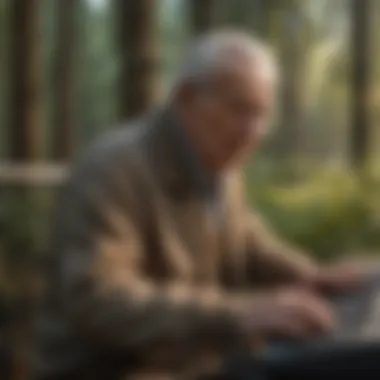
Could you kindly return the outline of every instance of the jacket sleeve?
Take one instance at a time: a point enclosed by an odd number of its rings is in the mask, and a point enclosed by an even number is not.
[[[254,302],[252,295],[222,293],[220,290],[202,287],[194,287],[184,283],[162,282],[158,283],[148,275],[146,268],[147,263],[154,252],[146,252],[143,233],[134,210],[141,206],[134,197],[134,192],[128,184],[136,183],[129,177],[123,187],[116,186],[120,191],[110,191],[109,181],[103,179],[95,183],[88,182],[82,186],[74,186],[70,195],[62,205],[64,211],[73,213],[70,219],[61,223],[65,236],[61,240],[61,281],[65,312],[77,330],[95,344],[120,352],[138,352],[163,347],[193,347],[208,346],[218,349],[226,349],[236,342],[237,346],[244,341],[243,333],[240,329],[241,316],[248,305],[252,306]],[[173,350],[172,356],[178,355],[179,351]]]
[[[316,272],[317,266],[308,254],[278,237],[264,221],[264,219],[255,213],[247,211],[244,217],[245,236],[248,259],[248,269],[251,280],[258,283],[269,284],[273,284],[307,282],[311,280]]]
[[[244,243],[244,247],[248,274],[250,283],[259,286],[289,284],[307,281],[311,280],[317,270],[317,265],[312,259],[309,254],[283,240],[272,230],[263,217],[250,208],[245,189],[245,181],[242,172],[236,172],[231,176],[230,185],[230,198],[234,202],[233,207],[239,226]]]

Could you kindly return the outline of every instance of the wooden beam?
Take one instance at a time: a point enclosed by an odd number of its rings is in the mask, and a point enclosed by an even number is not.
[[[25,164],[17,164],[8,163],[4,164],[0,164],[0,186],[4,186],[9,185],[13,186],[17,185],[26,186],[56,186],[62,184],[68,176],[69,172],[68,166],[64,165],[54,165],[45,163]]]

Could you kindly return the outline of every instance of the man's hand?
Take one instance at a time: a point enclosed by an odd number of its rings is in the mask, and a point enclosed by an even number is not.
[[[362,285],[371,278],[372,270],[374,268],[369,268],[362,265],[347,262],[345,263],[335,265],[328,267],[322,267],[318,272],[314,281],[314,287],[324,293],[327,292],[340,292],[353,291]]]
[[[309,291],[301,289],[291,289],[276,292],[269,296],[251,310],[249,310],[244,322],[247,332],[261,337],[265,340],[270,339],[287,338],[292,339],[307,339],[325,333],[334,327],[334,317],[331,310],[326,302]]]

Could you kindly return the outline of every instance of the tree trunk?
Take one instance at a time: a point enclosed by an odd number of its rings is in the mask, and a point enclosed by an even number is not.
[[[6,105],[7,99],[7,79],[6,81],[7,73],[7,66],[5,60],[6,55],[7,39],[8,35],[7,24],[7,8],[6,10],[7,3],[4,1],[0,3],[0,84],[1,82],[0,89],[0,157],[3,158],[6,148],[5,140],[7,136],[5,128],[8,122],[6,113],[7,109]]]
[[[371,5],[371,0],[352,0],[352,55],[353,59],[352,76],[352,123],[351,146],[351,158],[353,166],[360,169],[365,163],[370,149],[370,140],[371,140],[369,104],[370,96],[370,47]]]
[[[258,4],[260,8],[260,15],[257,20],[258,30],[259,35],[265,40],[272,45],[274,44],[276,38],[278,38],[278,34],[275,29],[280,23],[277,21],[281,19],[281,13],[283,10],[284,6],[282,2],[278,0],[260,0]]]
[[[10,146],[12,159],[20,161],[25,160],[33,160],[39,158],[42,152],[42,136],[44,120],[43,110],[42,77],[42,70],[41,69],[42,59],[40,47],[40,39],[41,35],[40,26],[40,13],[42,4],[41,0],[11,0],[11,45],[11,114],[10,129],[11,141]]]
[[[294,160],[298,160],[297,156],[302,153],[302,139],[304,110],[303,105],[304,64],[303,56],[304,52],[302,36],[303,22],[298,3],[294,1],[288,4],[288,7],[283,12],[283,32],[284,38],[281,44],[281,62],[283,69],[283,79],[281,117],[281,129],[278,134],[279,140],[279,151],[282,158]]]
[[[211,29],[216,25],[217,13],[217,6],[218,2],[215,0],[192,0],[190,12],[191,16],[190,22],[192,33],[195,36],[200,35],[205,33]]]
[[[43,154],[43,137],[45,120],[42,75],[42,52],[41,13],[43,1],[39,0],[11,0],[10,5],[10,92],[10,128],[9,132],[10,142],[10,158],[19,162],[28,162],[40,159]],[[36,214],[36,201],[34,192],[24,187],[13,186],[3,189],[6,210],[5,227],[6,231],[5,242],[8,262],[17,258],[18,264],[14,268],[21,278],[26,279],[30,268],[26,264],[35,252],[35,228],[38,221]],[[28,355],[29,327],[28,308],[17,303],[15,307],[22,317],[18,320],[13,321],[11,334],[12,342],[12,379],[23,380],[29,378],[27,362]],[[12,277],[15,293],[21,297],[29,295],[30,285],[26,280],[21,282]]]
[[[77,93],[76,92],[76,59],[77,55],[76,46],[77,33],[76,6],[80,0],[59,0],[57,9],[58,21],[56,60],[55,70],[54,74],[55,86],[56,107],[55,112],[56,118],[53,130],[53,157],[59,160],[66,160],[72,157],[74,150],[74,144],[75,138]]]
[[[118,28],[118,38],[121,54],[120,106],[120,116],[122,119],[134,117],[148,110],[156,104],[158,87],[158,73],[159,69],[158,60],[157,42],[158,33],[157,4],[156,0],[142,0],[134,1],[118,0],[117,6]]]

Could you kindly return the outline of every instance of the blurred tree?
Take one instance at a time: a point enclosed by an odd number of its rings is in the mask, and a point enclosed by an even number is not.
[[[8,16],[7,18],[8,10],[8,1],[4,0],[5,1],[0,2],[0,157],[4,157],[6,154],[7,147],[5,142],[7,138],[7,131],[6,127],[7,123],[7,109],[8,95],[7,97],[8,89],[8,80],[7,69],[8,67],[6,57],[7,52],[8,48]]]
[[[304,11],[303,5],[302,1],[294,0],[285,1],[281,0],[272,0],[270,4],[266,4],[267,8],[263,6],[263,14],[266,20],[262,27],[277,51],[282,74],[280,98],[279,106],[280,116],[278,124],[278,129],[271,142],[271,151],[282,159],[298,158],[303,151],[304,138],[305,96],[305,78],[307,42],[305,39],[305,28],[307,16]],[[294,176],[296,173],[296,166],[294,166]]]
[[[80,136],[78,145],[82,146],[94,137],[119,121],[121,115],[119,103],[120,95],[120,77],[119,73],[120,55],[120,44],[115,37],[116,21],[119,16],[117,2],[97,2],[102,5],[92,6],[94,2],[82,1],[78,4],[79,9],[80,27],[81,49],[78,49],[80,63],[78,78],[78,84],[82,106],[78,118],[80,122]]]
[[[217,21],[217,13],[219,2],[215,0],[191,0],[190,14],[190,18],[191,30],[193,37],[204,33],[211,29],[216,25]]]
[[[333,2],[326,0],[315,1],[307,0],[308,6],[303,9],[306,14],[305,26],[309,32],[303,35],[307,74],[304,78],[306,89],[303,93],[306,106],[305,118],[303,126],[305,140],[303,140],[304,152],[309,157],[343,163],[346,159],[347,149],[347,117],[349,86],[349,77],[348,73],[349,61],[348,37],[349,5],[347,0],[337,0]]]
[[[236,0],[232,2],[228,0],[223,0],[219,2],[221,8],[221,20],[226,24],[239,29],[245,29],[250,32],[253,32],[264,39],[268,39],[272,33],[270,33],[276,13],[281,6],[281,0]]]
[[[126,118],[133,117],[151,108],[157,102],[158,88],[158,26],[157,2],[154,0],[146,0],[132,1],[118,0],[117,5],[118,29],[118,39],[121,55],[120,105],[120,118]]]
[[[279,0],[259,0],[260,9],[260,15],[258,21],[257,19],[258,30],[262,38],[267,40],[273,43],[274,35],[273,30],[275,26],[274,24],[277,20],[277,16],[281,8],[281,4]]]
[[[295,0],[289,0],[286,7],[283,12],[283,16],[282,21],[284,38],[281,45],[281,61],[284,74],[283,80],[282,112],[281,114],[284,131],[281,135],[282,143],[281,150],[285,157],[289,157],[290,153],[295,156],[301,152],[302,142],[303,106],[303,97],[304,71],[305,67],[303,58],[304,52],[303,45],[302,32],[304,29],[304,20],[300,6],[299,1]]]
[[[373,76],[374,91],[372,103],[373,107],[373,122],[375,127],[374,130],[373,149],[375,157],[378,158],[380,150],[380,48],[380,2],[376,0],[373,4],[374,9],[372,13],[373,20],[372,43],[374,55],[372,62]]]
[[[186,48],[189,36],[189,30],[190,26],[186,16],[189,13],[187,8],[188,4],[187,0],[164,0],[159,2],[160,38],[160,43],[162,51],[162,59],[161,82],[163,90],[161,94],[164,96],[168,94],[173,79],[173,75],[183,55]],[[187,22],[183,22],[185,18]]]
[[[54,72],[55,96],[56,101],[55,114],[56,115],[53,132],[53,156],[59,160],[66,160],[72,156],[75,148],[77,92],[76,87],[77,66],[76,68],[77,49],[76,42],[78,37],[77,33],[78,25],[76,16],[77,12],[78,0],[58,0],[58,5],[56,8],[58,18],[56,51],[54,56],[55,64]]]
[[[9,132],[10,136],[10,157],[14,162],[27,163],[41,159],[43,155],[43,136],[45,120],[44,89],[42,77],[43,71],[41,20],[43,0],[11,0],[10,5],[10,63],[11,81],[10,85],[11,99]],[[38,197],[34,189],[23,186],[12,185],[3,189],[4,203],[3,216],[5,221],[4,228],[6,259],[7,269],[12,271],[12,283],[19,291],[27,289],[29,285],[26,279],[25,272],[28,268],[28,264],[37,250],[36,241],[36,233],[39,227]]]
[[[43,53],[44,36],[42,32],[44,0],[12,0],[9,5],[10,19],[10,93],[9,137],[10,158],[14,161],[20,163],[27,163],[41,159],[44,154],[45,112]],[[28,374],[27,361],[28,354],[27,341],[29,337],[29,306],[24,302],[19,302],[20,297],[24,300],[31,295],[30,291],[31,285],[29,280],[30,264],[37,250],[36,239],[39,221],[38,203],[36,190],[23,186],[18,186],[14,185],[4,189],[5,208],[4,213],[5,224],[4,229],[5,240],[4,245],[6,253],[5,263],[11,283],[12,295],[15,309],[20,317],[13,321],[11,330],[12,348],[12,380],[29,378]]]
[[[43,134],[45,130],[45,108],[44,99],[42,42],[41,34],[43,0],[14,0],[9,3],[10,17],[10,94],[9,136],[10,160],[21,163],[27,163],[41,159],[43,155]],[[5,248],[9,267],[21,273],[25,268],[24,264],[32,257],[36,250],[35,238],[39,223],[36,221],[38,204],[35,191],[24,186],[10,186],[3,189],[4,203],[3,215],[5,222]],[[18,282],[16,286],[29,286],[25,283]]]
[[[352,0],[352,52],[353,56],[352,79],[352,124],[351,147],[351,159],[354,166],[360,168],[365,164],[370,147],[371,134],[370,125],[369,103],[370,97],[370,76],[371,46],[370,41],[371,19],[371,0]]]
[[[42,151],[42,136],[44,121],[44,105],[42,79],[41,33],[40,32],[41,23],[40,19],[42,0],[14,0],[10,2],[11,18],[11,41],[10,45],[11,51],[11,112],[10,131],[11,139],[10,146],[12,159],[20,161],[38,159]]]

